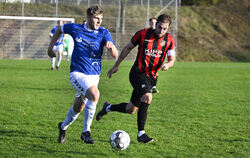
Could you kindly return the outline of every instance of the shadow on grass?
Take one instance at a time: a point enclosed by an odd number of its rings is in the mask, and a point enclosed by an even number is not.
[[[19,70],[23,70],[21,71],[26,70],[30,71],[28,72],[35,71],[43,71],[54,72],[52,71],[51,70],[51,69],[49,65],[47,66],[49,67],[31,67],[17,66],[13,67],[15,66],[11,66],[7,65],[9,66],[1,66],[0,69],[4,69],[2,70],[7,71],[15,70],[13,71]]]
[[[34,146],[33,145],[32,149],[24,149],[23,152],[28,151],[26,152],[38,153],[40,152],[41,153],[45,152],[49,154],[50,156],[54,155],[55,156],[63,155],[63,157],[69,157],[74,156],[74,157],[78,155],[79,156],[83,156],[100,157],[108,157],[108,155],[103,153],[98,153],[93,150],[82,151],[70,150],[64,150],[64,148],[62,149],[51,149],[44,146],[36,146],[38,145]],[[63,146],[62,144],[61,146]],[[42,155],[44,155],[43,153]]]
[[[67,144],[63,145],[56,142],[57,141],[53,142],[49,141],[47,145],[46,144],[38,144],[38,142],[33,140],[35,139],[33,138],[37,138],[45,140],[52,139],[49,137],[33,135],[29,135],[32,133],[28,132],[24,132],[19,130],[6,130],[0,129],[0,136],[1,134],[0,140],[16,139],[21,137],[29,139],[29,141],[31,137],[33,141],[22,142],[22,154],[18,156],[25,156],[34,155],[36,152],[36,156],[43,155],[43,157],[45,153],[51,156],[58,156],[69,157],[78,155],[79,156],[85,156],[104,157],[108,157],[108,155],[104,153],[96,152],[94,151],[96,150],[88,150],[85,147],[86,144],[82,145],[83,149],[84,150],[79,150],[79,147],[76,148],[76,150],[68,150],[69,148]],[[52,144],[53,148],[50,148]],[[18,150],[20,146],[16,148]]]
[[[238,143],[243,142],[248,142],[249,144],[250,141],[246,139],[236,138],[234,139],[216,139],[219,141],[232,143],[235,142],[240,142]]]
[[[0,129],[0,135],[4,137],[11,137],[24,136],[28,133],[27,132],[23,132],[18,130],[4,130]]]
[[[15,130],[11,129],[13,130],[0,130],[0,135],[5,138],[10,137],[10,138],[13,137],[32,138],[32,139],[36,138],[45,140],[47,139],[51,139],[51,137],[43,136],[31,135],[31,133],[27,131]]]
[[[69,90],[73,90],[73,88],[48,88],[34,87],[10,87],[0,86],[1,89],[10,89],[11,88],[25,90],[34,90],[45,91],[49,90],[50,91],[62,91]]]

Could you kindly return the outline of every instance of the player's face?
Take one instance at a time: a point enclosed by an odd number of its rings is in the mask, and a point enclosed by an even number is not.
[[[98,14],[100,15],[95,15],[88,17],[88,23],[90,24],[88,24],[91,30],[95,30],[99,28],[102,22],[103,16],[102,14]]]
[[[154,18],[151,22],[150,20],[150,28],[155,29],[156,21]]]
[[[167,32],[169,28],[169,22],[160,22],[156,24],[155,33],[158,37],[160,37],[164,36]]]
[[[61,21],[58,21],[58,26],[62,26],[63,22],[64,21],[59,20]]]

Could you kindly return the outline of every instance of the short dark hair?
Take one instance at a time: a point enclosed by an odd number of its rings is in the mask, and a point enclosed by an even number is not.
[[[169,15],[165,14],[161,14],[157,19],[157,23],[160,22],[164,23],[165,22],[169,22],[169,25],[172,23],[171,18]]]
[[[90,16],[103,14],[104,11],[98,6],[96,5],[94,6],[92,6],[87,9],[87,16]]]
[[[150,22],[154,20],[158,20],[154,17],[153,17],[149,19],[149,23]]]

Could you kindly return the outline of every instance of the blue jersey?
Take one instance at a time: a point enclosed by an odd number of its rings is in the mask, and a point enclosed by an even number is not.
[[[58,46],[58,45],[62,45],[63,43],[63,33],[57,41],[55,45]],[[53,36],[56,31],[58,27],[59,26],[56,26],[51,30],[50,35]]]
[[[77,24],[71,23],[69,24],[65,24],[60,28],[62,28],[62,32],[71,35],[74,41],[74,49],[72,54],[71,61],[70,72],[76,71],[77,72],[81,72],[87,75],[100,75],[101,71],[103,48],[105,45],[107,41],[111,41],[113,43],[112,37],[110,33],[106,28],[100,27],[96,30],[88,30],[86,26],[86,24]]]

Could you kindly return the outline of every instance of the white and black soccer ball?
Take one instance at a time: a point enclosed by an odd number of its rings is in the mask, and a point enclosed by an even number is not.
[[[121,150],[125,150],[127,147],[128,149],[128,147],[130,143],[130,137],[128,133],[122,130],[117,130],[113,132],[110,137],[110,144],[114,149]]]

